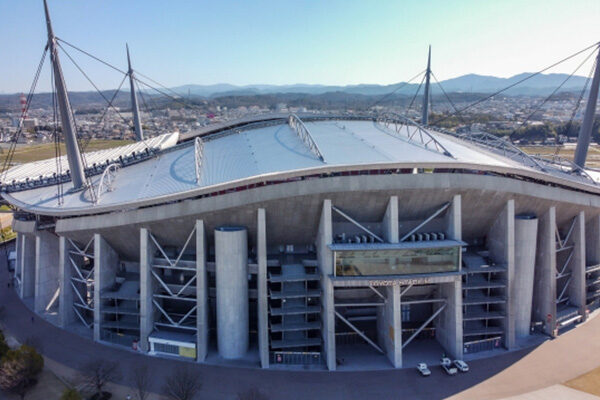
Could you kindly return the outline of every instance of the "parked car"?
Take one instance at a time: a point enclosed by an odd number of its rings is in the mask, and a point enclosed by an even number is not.
[[[442,367],[448,375],[454,375],[457,373],[457,369],[452,365],[452,361],[448,358],[444,356],[441,360],[441,365]]]
[[[417,369],[422,376],[429,376],[431,373],[426,363],[420,363],[417,365]]]
[[[464,361],[460,360],[454,360],[454,366],[459,370],[462,372],[467,372],[469,371],[469,367],[468,366]]]

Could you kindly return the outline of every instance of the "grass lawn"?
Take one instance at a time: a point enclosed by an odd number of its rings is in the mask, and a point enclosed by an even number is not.
[[[16,148],[13,156],[12,163],[17,164],[52,158],[55,157],[55,147],[53,143],[47,143],[49,144],[23,146]],[[91,140],[84,151],[86,152],[107,149],[133,143],[131,140]],[[8,150],[3,148],[0,157],[0,166],[3,164],[8,154]],[[61,154],[65,156],[66,152],[64,144],[61,144]]]
[[[552,146],[521,146],[520,149],[529,154],[545,156],[552,156],[556,152],[556,147]],[[589,148],[588,154],[586,162],[586,166],[600,168],[600,146],[596,144],[591,144]],[[574,158],[575,147],[572,143],[560,148],[558,155],[561,157],[571,160]]]

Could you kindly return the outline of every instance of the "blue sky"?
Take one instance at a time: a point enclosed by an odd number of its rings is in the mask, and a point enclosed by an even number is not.
[[[427,45],[433,46],[433,69],[440,80],[470,73],[507,77],[525,71],[533,71],[600,40],[600,0],[558,0],[394,1],[312,0],[298,1],[276,0],[267,1],[119,0],[48,0],[56,35],[125,69],[125,41],[130,45],[135,69],[167,85],[228,83],[237,84],[347,84],[368,83],[387,84],[406,80],[425,68]],[[41,0],[0,0],[0,93],[27,91],[43,48],[46,36]],[[116,88],[120,80],[117,74],[70,51],[102,89]],[[93,90],[63,54],[62,60],[69,90]],[[553,71],[570,73],[576,60]],[[48,90],[49,80],[47,72],[40,82],[40,89]],[[579,74],[587,75],[589,67]]]

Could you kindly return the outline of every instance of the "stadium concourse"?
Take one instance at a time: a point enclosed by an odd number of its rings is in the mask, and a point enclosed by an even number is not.
[[[459,359],[478,353],[489,355],[519,348],[546,335],[553,337],[585,318],[597,305],[600,264],[600,196],[593,173],[571,174],[565,168],[525,155],[505,143],[502,149],[494,142],[428,128],[405,119],[294,115],[235,123],[180,142],[157,140],[166,145],[153,151],[132,153],[130,148],[110,151],[111,160],[94,153],[95,165],[111,165],[112,160],[124,160],[112,174],[92,175],[88,188],[76,190],[65,180],[62,194],[39,167],[40,178],[21,181],[8,177],[4,199],[18,208],[13,226],[17,233],[17,267],[13,276],[19,295],[62,328],[152,355],[170,356],[267,367],[376,368],[411,366],[418,360],[437,360],[443,353]]]

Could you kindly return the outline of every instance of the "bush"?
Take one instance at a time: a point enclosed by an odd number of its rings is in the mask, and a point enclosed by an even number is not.
[[[10,349],[5,339],[5,337],[2,331],[0,331],[0,359],[2,359]]]
[[[72,388],[68,388],[63,391],[63,392],[60,398],[60,400],[83,400],[82,396],[80,394],[76,389]]]

